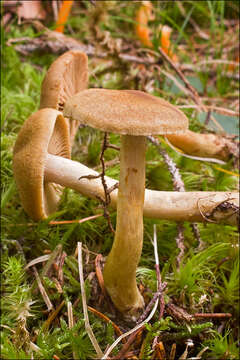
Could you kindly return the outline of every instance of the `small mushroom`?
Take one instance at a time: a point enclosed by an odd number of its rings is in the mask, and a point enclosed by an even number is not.
[[[143,213],[145,186],[145,163],[146,135],[176,133],[187,130],[188,120],[184,114],[168,102],[140,91],[130,90],[89,89],[81,92],[66,101],[63,114],[71,120],[76,120],[83,124],[108,132],[122,134],[120,156],[120,175],[117,208],[117,221],[115,237],[113,245],[104,267],[104,282],[107,290],[115,306],[127,317],[136,318],[143,309],[144,301],[137,287],[136,278],[136,269],[141,255],[143,238]]]
[[[195,156],[213,158],[222,160],[227,161],[234,155],[238,158],[239,153],[238,144],[229,138],[228,138],[223,135],[216,134],[198,133],[192,131],[188,130],[181,134],[172,134],[166,135],[171,144],[182,150],[187,154]]]
[[[55,183],[45,181],[45,169],[48,155],[55,155],[70,159],[71,149],[69,134],[69,124],[59,111],[53,109],[45,108],[36,112],[28,118],[23,125],[19,133],[14,147],[13,158],[13,165],[14,177],[19,191],[22,204],[25,210],[35,221],[46,217],[51,213],[56,211],[63,187]]]
[[[42,83],[40,103],[40,109],[45,108],[53,108],[62,111],[66,100],[67,99],[80,91],[86,89],[88,86],[88,58],[86,54],[76,50],[71,50],[58,57],[50,66]],[[79,125],[77,121],[70,122],[70,140],[72,144]]]

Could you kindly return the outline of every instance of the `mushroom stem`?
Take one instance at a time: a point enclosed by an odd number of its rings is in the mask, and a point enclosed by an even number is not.
[[[105,286],[115,306],[123,313],[132,317],[138,317],[140,311],[144,305],[143,299],[137,287],[136,278],[136,269],[141,256],[143,237],[143,212],[145,185],[145,164],[146,138],[143,136],[134,136],[124,135],[122,137],[120,157],[120,176],[117,205],[117,217],[116,232],[113,245],[110,253],[107,258],[103,273]]]
[[[209,215],[216,209],[213,220],[219,223],[224,223],[232,225],[237,225],[238,221],[238,213],[234,211],[234,207],[239,206],[239,192],[208,192],[204,191],[192,192],[183,192],[159,191],[146,189],[143,212],[144,217],[168,220],[177,221],[204,222]],[[85,178],[78,180],[83,176],[98,176],[99,173],[78,162],[54,155],[48,154],[45,166],[45,181],[53,182],[73,189],[82,194],[89,197],[94,198],[100,197],[104,199],[104,190],[100,178],[90,179]],[[111,206],[115,208],[117,203],[118,190],[116,188],[111,194]],[[217,206],[223,203],[233,204],[233,208],[227,211],[223,211]],[[118,181],[106,176],[105,178],[108,189],[118,182]],[[231,216],[228,215],[231,211]]]
[[[166,135],[171,144],[179,148],[188,154],[197,156],[202,157],[210,157],[220,159],[226,161],[230,158],[233,153],[236,153],[236,157],[238,155],[238,151],[237,146],[232,140],[220,135],[212,134],[204,134],[196,133],[187,129],[184,133],[178,134],[170,134]]]

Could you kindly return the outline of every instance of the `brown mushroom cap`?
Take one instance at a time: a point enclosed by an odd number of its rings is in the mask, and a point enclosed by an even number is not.
[[[62,186],[52,183],[46,183],[44,180],[44,171],[47,154],[58,155],[69,159],[71,150],[69,135],[69,124],[59,111],[52,109],[46,108],[38,111],[33,114],[26,120],[21,129],[18,136],[14,147],[13,158],[13,163],[14,177],[19,191],[22,204],[27,214],[35,220],[39,220],[46,217],[51,213],[56,211],[62,190]]]
[[[82,124],[88,125],[106,132],[112,132],[124,135],[133,135],[137,136],[159,134],[165,134],[182,132],[187,130],[188,126],[188,118],[177,108],[161,98],[150,95],[141,91],[130,90],[89,89],[80,92],[67,100],[65,104],[63,114],[67,117],[73,120],[77,120]]]
[[[42,84],[41,91],[40,108],[53,108],[62,111],[66,100],[70,97],[88,87],[88,58],[86,54],[77,50],[73,50],[65,53],[55,60],[51,65],[47,72]],[[72,142],[78,127],[78,123],[74,122],[70,124],[70,135]]]

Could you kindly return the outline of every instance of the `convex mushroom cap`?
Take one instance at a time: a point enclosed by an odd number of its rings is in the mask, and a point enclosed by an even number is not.
[[[42,83],[40,102],[40,108],[53,108],[62,112],[66,99],[83,90],[88,87],[88,58],[86,54],[76,50],[72,50],[63,54],[54,61],[49,68]],[[78,127],[77,121],[70,123],[70,135],[71,141],[72,143]]]
[[[160,98],[148,94],[141,91],[129,90],[87,89],[76,94],[67,100],[64,107],[63,115],[71,119],[78,120],[81,124],[85,124],[107,132],[112,132],[124,135],[147,136],[147,135],[176,133],[185,131],[188,127],[188,120],[184,113],[168,102]]]
[[[30,217],[35,220],[39,220],[46,217],[51,213],[56,211],[59,200],[61,195],[62,187],[54,183],[45,182],[44,173],[47,155],[50,154],[60,156],[66,158],[70,158],[71,154],[71,150],[69,134],[69,124],[59,111],[52,109],[46,108],[38,111],[31,115],[24,123],[19,133],[14,147],[13,158],[13,164],[14,176],[19,192],[23,207]]]

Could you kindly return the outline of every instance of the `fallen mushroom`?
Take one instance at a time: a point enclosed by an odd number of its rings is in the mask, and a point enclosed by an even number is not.
[[[171,144],[184,151],[185,153],[201,157],[217,158],[218,159],[228,161],[231,155],[238,156],[238,147],[236,143],[229,139],[223,136],[214,134],[201,134],[188,130],[181,134],[170,134],[166,136],[171,143]]]
[[[239,193],[235,192],[209,192],[205,191],[187,192],[160,191],[145,189],[145,195],[143,213],[143,217],[176,221],[203,222],[210,222],[223,223],[236,226],[238,223],[238,214],[237,210],[239,205]],[[104,190],[99,173],[78,162],[56,156],[48,156],[45,169],[45,181],[56,182],[65,187],[68,187],[84,195],[94,199],[104,198]],[[115,187],[116,189],[111,192],[111,201],[110,206],[116,208],[117,204],[118,192],[116,186],[119,182],[105,175],[106,184],[109,189]],[[221,204],[227,204],[228,210],[221,208]]]
[[[104,282],[114,304],[126,316],[134,317],[138,316],[144,305],[143,299],[137,287],[136,280],[136,270],[142,250],[143,232],[143,211],[145,187],[145,163],[146,135],[175,133],[185,131],[188,125],[188,121],[185,115],[172,105],[161,99],[140,91],[130,90],[89,89],[81,92],[66,101],[63,114],[71,120],[77,120],[82,124],[88,125],[101,130],[121,134],[120,167],[120,175],[117,206],[117,222],[114,242],[104,268]]]
[[[88,86],[88,58],[86,54],[77,50],[72,50],[63,54],[53,62],[47,72],[42,84],[40,102],[40,109],[45,108],[53,108],[62,111],[66,100],[67,99],[80,91],[86,89]],[[70,140],[72,144],[79,125],[78,121],[71,121],[70,126]]]
[[[53,109],[41,109],[29,117],[25,122],[18,136],[14,149],[13,164],[14,174],[23,207],[30,217],[37,221],[45,218],[56,211],[62,188],[67,187],[93,199],[104,198],[104,191],[101,180],[97,172],[78,162],[70,160],[70,147],[67,121],[63,119],[61,113]],[[195,222],[212,221],[234,225],[238,224],[238,214],[235,209],[239,204],[239,194],[231,192],[166,192],[146,189],[143,212],[145,217],[178,221],[191,221]],[[111,193],[111,205],[114,209],[117,204],[118,190],[114,189]],[[106,186],[111,189],[118,181],[105,176]],[[228,211],[220,208],[220,204],[228,204]],[[52,130],[55,140],[50,140],[51,145],[49,147],[49,139]],[[91,180],[85,177],[89,175],[97,177]],[[53,143],[57,144],[59,141],[60,145],[55,146],[55,151],[53,151]]]
[[[58,203],[60,198],[62,187],[54,183],[46,182],[44,176],[46,162],[48,154],[57,155],[63,157],[70,158],[71,148],[69,134],[69,125],[66,119],[62,115],[62,113],[54,109],[45,108],[38,111],[29,117],[22,127],[19,133],[14,147],[13,158],[13,166],[14,176],[19,192],[22,204],[25,210],[35,221],[44,218],[49,214],[56,211]]]

